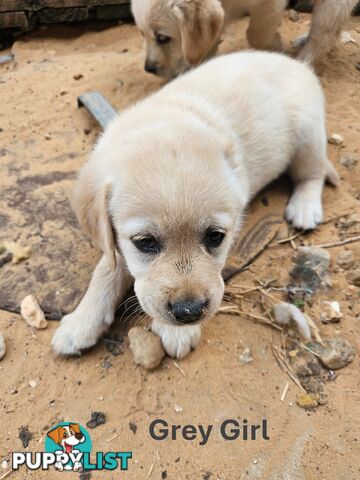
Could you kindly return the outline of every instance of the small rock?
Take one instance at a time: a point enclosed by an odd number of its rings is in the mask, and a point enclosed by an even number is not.
[[[12,255],[12,264],[16,264],[20,262],[29,258],[31,254],[31,248],[27,246],[25,247],[12,241],[8,241],[10,242],[4,242],[3,246],[5,247],[6,251],[11,253]]]
[[[321,321],[326,324],[327,323],[334,323],[339,322],[343,315],[340,310],[340,306],[339,302],[335,301],[324,301],[323,304],[323,308],[320,315],[321,317]]]
[[[19,430],[19,439],[21,440],[23,448],[27,448],[31,439],[33,438],[33,435],[29,430],[28,426],[21,426]]]
[[[360,62],[356,64],[355,68],[360,71]]]
[[[37,384],[38,383],[34,380],[30,380],[29,382],[29,386],[34,389],[36,388]]]
[[[339,146],[340,145],[343,143],[343,137],[339,134],[335,133],[328,137],[328,143],[330,144]]]
[[[290,9],[288,13],[288,18],[292,21],[294,22],[298,22],[300,20],[300,16],[295,10],[291,9]]]
[[[277,324],[290,327],[295,324],[298,332],[303,340],[307,342],[311,340],[311,334],[307,319],[304,315],[296,306],[286,302],[282,302],[275,305],[273,311],[274,318]]]
[[[1,361],[4,357],[6,353],[6,345],[4,336],[0,333],[0,359]]]
[[[161,477],[162,480],[167,479],[167,472],[165,469],[163,472],[162,470]]]
[[[44,313],[41,309],[39,304],[33,295],[28,295],[22,300],[21,305],[21,315],[29,326],[39,329],[43,329],[47,327],[48,323],[45,317]]]
[[[339,267],[346,270],[350,268],[354,265],[355,261],[354,255],[352,251],[350,250],[343,250],[337,255],[336,262]]]
[[[313,294],[320,286],[328,283],[327,273],[330,262],[330,255],[328,251],[324,249],[316,247],[298,247],[298,253],[295,259],[295,265],[290,274],[293,283],[288,288],[295,287],[294,286],[301,289],[309,294]]]
[[[243,365],[245,365],[251,363],[253,360],[250,348],[245,348],[239,358],[240,363]]]
[[[11,252],[8,252],[6,251],[0,254],[0,267],[1,267],[12,260],[13,256]]]
[[[312,409],[316,408],[319,404],[319,399],[318,395],[311,393],[307,393],[301,395],[297,397],[296,402],[301,408],[308,409]]]
[[[91,418],[86,424],[88,428],[93,429],[100,425],[105,423],[106,419],[105,414],[102,412],[98,412],[96,411],[91,413]]]
[[[136,434],[137,430],[137,426],[135,422],[130,422],[129,425],[130,430],[135,434]]]
[[[360,269],[356,269],[347,273],[347,280],[354,285],[358,287],[360,287]]]
[[[2,471],[3,470],[8,470],[9,466],[9,464],[7,460],[3,460],[1,464]]]
[[[75,74],[73,77],[73,79],[77,81],[83,78],[83,74]]]
[[[177,405],[175,405],[174,409],[176,410],[174,411],[178,413],[183,411],[183,408],[181,406]]]
[[[355,39],[354,39],[350,33],[351,32],[343,31],[342,31],[340,35],[340,41],[344,44],[351,44],[349,43],[355,44],[357,43]]]
[[[356,166],[359,161],[359,155],[356,155],[349,153],[345,154],[340,160],[341,165],[342,165],[349,170],[351,170]]]
[[[354,360],[356,352],[355,348],[347,341],[341,338],[335,337],[324,341],[324,347],[318,347],[319,351],[319,357],[324,366],[332,370],[337,369],[343,368]]]
[[[135,363],[140,365],[147,369],[152,369],[157,367],[161,362],[165,354],[160,338],[152,332],[142,327],[132,327],[129,331],[130,348],[133,354]]]
[[[85,471],[81,473],[79,477],[79,480],[90,480],[91,478],[91,472],[89,471]]]

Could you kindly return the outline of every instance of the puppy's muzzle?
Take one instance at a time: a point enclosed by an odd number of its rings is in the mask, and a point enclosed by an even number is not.
[[[174,317],[177,322],[184,324],[195,323],[193,322],[199,321],[204,314],[204,311],[209,304],[209,300],[203,300],[191,299],[187,298],[174,302],[175,303],[168,302],[168,309]]]
[[[144,69],[147,73],[151,73],[156,75],[158,72],[158,65],[155,63],[150,61],[146,61],[144,67]]]

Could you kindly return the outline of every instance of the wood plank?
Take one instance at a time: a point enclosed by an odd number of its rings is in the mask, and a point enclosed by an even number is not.
[[[79,8],[46,8],[39,11],[30,15],[31,21],[36,23],[47,24],[58,23],[75,22],[84,21],[88,19],[88,9],[84,7]]]
[[[28,20],[26,14],[23,12],[8,12],[4,13],[0,13],[0,28],[22,28],[23,30],[27,30],[28,28]]]
[[[0,12],[8,12],[25,11],[34,12],[46,8],[60,8],[83,7],[118,5],[130,4],[130,0],[0,0]]]

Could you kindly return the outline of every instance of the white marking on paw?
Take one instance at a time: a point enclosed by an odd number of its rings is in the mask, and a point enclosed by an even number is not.
[[[177,359],[181,359],[188,355],[191,349],[195,348],[199,343],[201,335],[201,328],[200,324],[183,326],[175,326],[163,323],[156,320],[153,320],[151,328],[153,332],[160,336],[164,348],[168,355]]]

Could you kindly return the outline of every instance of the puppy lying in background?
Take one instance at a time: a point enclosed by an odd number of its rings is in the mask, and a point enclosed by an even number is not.
[[[287,0],[145,0],[132,0],[132,10],[137,25],[144,36],[146,49],[145,71],[167,78],[173,78],[191,67],[198,65],[205,59],[215,54],[224,27],[232,20],[248,14],[250,18],[246,37],[251,47],[268,50],[281,50],[281,40],[278,32]],[[332,47],[342,27],[350,15],[357,0],[314,0],[314,8],[310,33],[298,39],[297,44],[302,47],[298,57],[309,63],[315,62]]]
[[[119,114],[98,142],[90,159],[81,170],[75,189],[73,206],[83,230],[95,240],[104,253],[95,270],[86,294],[74,312],[64,317],[52,341],[53,350],[59,354],[76,354],[94,345],[113,321],[115,311],[133,279],[135,292],[143,310],[152,318],[152,330],[160,336],[165,349],[170,356],[182,358],[200,341],[201,321],[212,317],[217,311],[223,296],[224,286],[221,274],[230,248],[238,235],[246,205],[259,190],[287,170],[294,184],[294,190],[286,209],[286,217],[295,227],[306,230],[315,228],[322,220],[322,190],[325,179],[336,185],[338,177],[327,157],[323,94],[317,78],[307,66],[280,54],[261,52],[244,52],[219,57],[179,77],[156,93]]]

